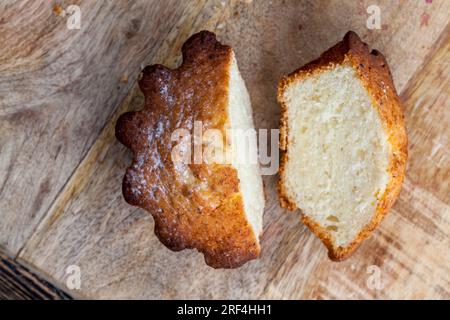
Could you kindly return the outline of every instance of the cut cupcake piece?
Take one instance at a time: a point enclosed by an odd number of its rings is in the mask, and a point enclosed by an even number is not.
[[[116,135],[119,141],[132,150],[134,155],[132,165],[127,169],[123,182],[123,196],[128,203],[145,209],[151,213],[155,221],[155,232],[163,244],[175,251],[193,247],[203,253],[207,264],[216,268],[235,268],[260,255],[259,237],[262,232],[262,217],[264,209],[264,193],[258,162],[246,162],[239,159],[241,142],[232,133],[227,141],[228,129],[254,130],[250,98],[237,66],[233,51],[230,47],[219,43],[212,32],[203,31],[192,36],[183,46],[183,64],[174,71],[160,65],[146,66],[139,84],[145,98],[145,105],[141,111],[127,113],[121,116],[116,125]],[[187,162],[174,159],[173,151],[177,148],[178,154],[195,152],[196,125],[204,137],[200,142],[206,150],[208,145],[217,143],[225,146],[224,154],[229,151],[230,158],[210,158],[201,152],[199,160],[194,153]],[[247,143],[247,150],[257,158],[256,139]],[[208,136],[211,132],[220,134],[210,141]],[[181,140],[174,139],[179,132],[183,136]]]
[[[278,97],[282,110],[280,146],[282,150],[282,158],[280,170],[279,190],[281,205],[290,210],[301,208],[303,222],[328,246],[330,259],[337,260],[345,259],[377,226],[398,197],[405,172],[407,153],[407,139],[401,107],[386,60],[378,51],[369,52],[368,48],[354,32],[348,32],[342,41],[327,51],[318,59],[295,71],[280,81]]]

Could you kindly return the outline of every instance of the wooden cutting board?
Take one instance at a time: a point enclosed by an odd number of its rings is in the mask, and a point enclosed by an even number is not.
[[[312,1],[205,1],[84,1],[22,1],[0,4],[0,166],[0,247],[17,262],[27,266],[76,298],[266,298],[281,299],[450,298],[450,117],[449,94],[450,29],[449,24],[450,0],[401,1]],[[135,85],[140,71],[147,64],[162,63],[174,68],[180,62],[180,46],[192,34],[204,28],[216,32],[220,41],[233,47],[252,99],[257,128],[277,128],[279,116],[276,94],[277,81],[280,77],[314,58],[342,38],[347,30],[354,30],[368,43],[385,54],[404,105],[409,136],[409,160],[407,176],[400,198],[380,227],[350,259],[340,263],[330,262],[322,243],[301,224],[298,213],[288,213],[280,208],[275,188],[276,176],[263,177],[267,195],[261,257],[235,270],[215,270],[205,265],[202,255],[193,250],[171,252],[161,244],[153,233],[153,221],[149,213],[125,204],[121,192],[121,180],[132,155],[114,139],[114,123],[122,112],[141,108],[143,100]],[[67,29],[67,9],[70,4],[78,4],[81,14],[80,29]],[[367,29],[368,5],[378,5],[381,15],[381,29]],[[81,288],[70,289],[67,271],[70,266],[79,267]]]

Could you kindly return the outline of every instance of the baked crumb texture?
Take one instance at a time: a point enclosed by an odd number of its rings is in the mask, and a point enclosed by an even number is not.
[[[363,43],[356,33],[349,31],[343,40],[322,54],[320,58],[309,63],[279,81],[278,98],[281,108],[280,147],[282,151],[279,182],[278,186],[281,206],[290,210],[301,209],[301,219],[327,246],[331,260],[341,260],[347,258],[376,228],[398,197],[405,174],[407,155],[407,138],[401,103],[395,89],[390,71],[384,56],[376,50],[369,51],[367,44]]]
[[[143,208],[152,214],[155,222],[155,233],[163,244],[173,251],[194,248],[203,253],[207,264],[215,268],[235,268],[260,255],[259,236],[262,230],[262,217],[264,202],[261,178],[258,165],[252,167],[251,177],[255,186],[250,192],[240,179],[243,169],[234,163],[215,163],[185,164],[172,161],[171,152],[177,141],[171,141],[171,134],[176,129],[186,129],[193,135],[194,121],[202,121],[204,131],[210,129],[220,130],[225,138],[227,129],[236,126],[229,112],[234,112],[229,101],[234,101],[244,108],[247,117],[237,125],[253,126],[250,101],[242,79],[239,74],[232,49],[228,46],[220,44],[212,32],[202,31],[188,39],[182,49],[183,62],[179,68],[172,70],[160,65],[147,66],[138,84],[145,97],[145,105],[141,111],[124,113],[118,120],[116,126],[116,138],[133,152],[133,160],[123,179],[123,194],[126,201],[132,205]],[[239,98],[232,90],[236,86],[242,91]],[[234,105],[238,113],[242,109]]]

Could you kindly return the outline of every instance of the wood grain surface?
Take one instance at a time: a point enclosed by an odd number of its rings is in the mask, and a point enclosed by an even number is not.
[[[450,56],[449,1],[204,1],[170,1],[162,5],[157,1],[113,2],[81,1],[82,30],[66,30],[63,20],[52,12],[53,2],[21,2],[0,8],[0,41],[11,45],[0,47],[0,244],[15,255],[18,262],[31,265],[63,287],[67,265],[78,265],[81,270],[82,289],[70,292],[76,297],[105,298],[270,298],[278,299],[373,298],[450,298],[450,168],[449,161],[450,133],[449,86]],[[190,34],[202,29],[215,30],[220,41],[233,46],[253,103],[255,121],[258,128],[278,128],[279,110],[276,100],[276,85],[280,77],[312,59],[339,40],[351,28],[368,43],[385,54],[404,105],[409,136],[410,159],[404,188],[398,201],[379,229],[349,260],[339,263],[329,261],[324,246],[299,222],[299,216],[280,209],[275,188],[276,176],[265,176],[264,181],[268,199],[264,217],[261,258],[235,270],[215,270],[205,265],[202,255],[194,251],[171,252],[161,244],[153,233],[153,220],[146,211],[128,206],[121,196],[121,179],[132,157],[114,138],[114,122],[122,112],[141,108],[143,100],[135,84],[141,65],[160,62],[172,67],[179,63],[180,47]],[[381,7],[382,30],[368,30],[366,9],[371,3]],[[373,286],[374,276],[379,276],[379,286]],[[33,18],[33,28],[26,22]]]
[[[162,44],[176,21],[183,16],[190,5],[185,1],[74,1],[58,2],[62,8],[70,4],[79,4],[82,13],[80,30],[69,30],[66,26],[67,19],[55,14],[53,10],[56,1],[31,1],[1,2],[0,7],[0,113],[0,135],[1,157],[0,168],[0,207],[1,221],[0,244],[13,252],[18,252],[48,210],[54,200],[87,152],[114,111],[133,85],[133,81],[123,81],[124,77],[135,80],[143,65],[149,63],[155,49]]]
[[[12,300],[24,299],[31,300],[60,300],[62,299],[67,300],[71,299],[70,295],[61,290],[31,271],[26,267],[20,264],[16,261],[7,253],[0,249],[0,301],[5,299]]]

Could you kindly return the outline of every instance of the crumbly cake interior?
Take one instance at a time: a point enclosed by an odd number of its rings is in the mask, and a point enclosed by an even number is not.
[[[264,196],[263,187],[258,159],[256,136],[256,132],[254,128],[251,103],[250,98],[243,79],[238,69],[236,60],[233,53],[230,71],[229,88],[229,115],[231,130],[230,138],[232,150],[231,155],[231,165],[237,169],[240,185],[240,190],[243,197],[244,207],[248,220],[252,226],[256,236],[262,234],[262,221],[265,201]]]
[[[289,84],[284,93],[284,98],[287,108],[288,141],[287,146],[287,159],[283,176],[286,194],[304,214],[318,223],[329,233],[335,245],[344,247],[350,243],[373,217],[379,200],[384,193],[389,179],[387,170],[389,163],[389,144],[379,115],[372,104],[372,100],[363,86],[354,68],[344,64],[309,76]]]

